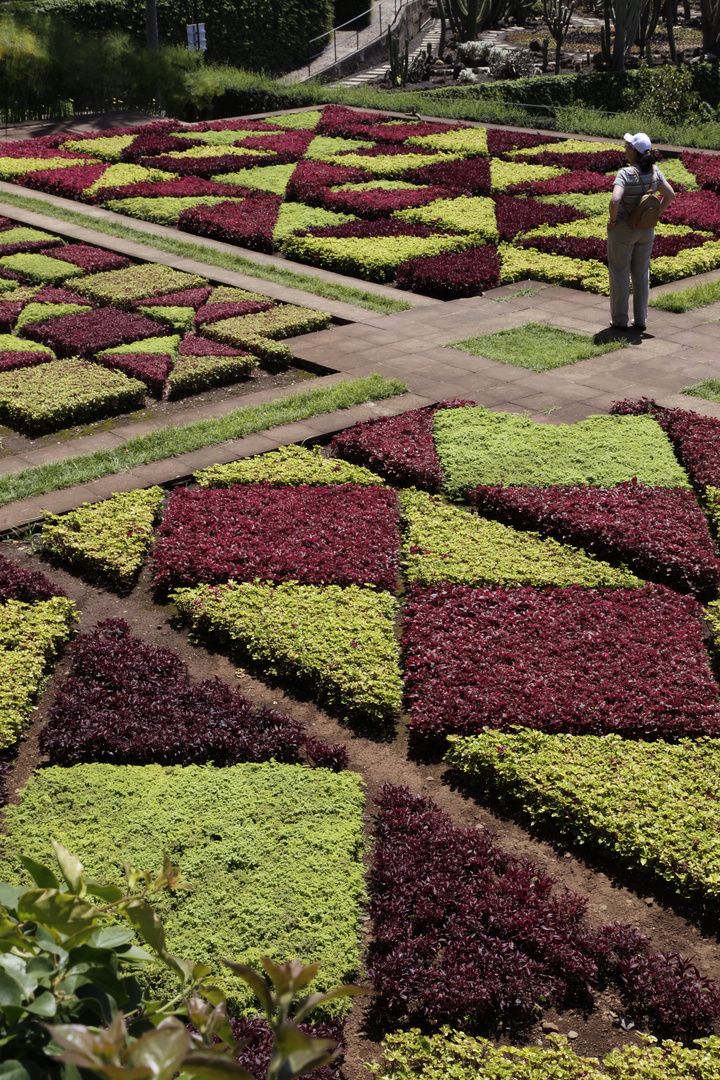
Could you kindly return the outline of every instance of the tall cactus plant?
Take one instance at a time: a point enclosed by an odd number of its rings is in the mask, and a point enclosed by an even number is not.
[[[493,25],[506,14],[510,0],[446,0],[449,18],[453,31],[461,42],[475,40],[480,32],[489,26]]]
[[[650,0],[602,0],[602,13],[605,24],[601,28],[601,48],[604,62],[609,69],[617,71],[625,70],[627,56],[636,39],[643,8]]]
[[[405,41],[404,52],[401,50],[399,34],[396,38],[390,33],[388,37],[390,60],[390,69],[391,79],[393,86],[397,86],[404,87],[407,81],[408,70],[409,66],[409,43]]]
[[[562,47],[575,6],[574,0],[568,4],[563,0],[543,0],[544,8],[544,15],[550,34],[555,41],[555,74],[559,75]]]

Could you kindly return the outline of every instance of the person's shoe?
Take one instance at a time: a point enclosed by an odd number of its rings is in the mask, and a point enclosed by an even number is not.
[[[642,333],[646,331],[646,324],[633,323],[632,328],[634,331]]]
[[[626,324],[617,324],[611,323],[611,328],[617,331],[626,331],[631,328]]]

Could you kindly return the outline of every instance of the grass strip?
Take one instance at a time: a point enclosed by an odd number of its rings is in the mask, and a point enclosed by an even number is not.
[[[495,332],[478,335],[450,343],[450,347],[478,356],[527,369],[540,372],[571,364],[626,347],[630,344],[624,339],[603,340],[603,335],[590,336],[571,332],[536,322],[530,322],[523,325]]]
[[[9,474],[0,479],[0,505],[80,484],[114,473],[126,472],[136,466],[153,462],[314,416],[393,396],[407,392],[407,387],[397,380],[371,375],[330,387],[320,387],[294,394],[276,401],[253,406],[243,406],[218,419],[199,420],[181,426],[167,425],[149,434],[137,437],[116,448],[105,449]]]
[[[664,293],[650,300],[650,306],[671,312],[680,313],[702,306],[707,306],[720,300],[720,279],[689,287],[681,290]]]
[[[720,403],[720,380],[712,378],[682,388],[681,393],[690,396],[697,397],[714,402]]]
[[[411,309],[413,305],[407,301],[381,296],[365,290],[327,281],[280,267],[259,264],[243,256],[217,250],[212,247],[161,235],[151,234],[117,222],[95,218],[85,213],[19,194],[3,192],[0,201],[25,209],[123,239],[136,242],[188,258],[237,272],[380,313],[387,314]]]

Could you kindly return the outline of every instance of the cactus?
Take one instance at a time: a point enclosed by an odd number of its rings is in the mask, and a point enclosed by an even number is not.
[[[549,37],[545,36],[542,41],[541,46],[541,50],[542,60],[541,69],[543,73],[547,72],[549,56]]]
[[[602,10],[604,25],[601,29],[601,49],[604,62],[609,69],[617,71],[625,70],[625,62],[630,49],[637,37],[643,10],[653,0],[602,0]]]
[[[471,41],[476,39],[478,34],[484,29],[497,23],[506,13],[511,0],[446,0],[450,25],[460,41]]]
[[[556,43],[555,52],[555,75],[559,75],[562,47],[575,6],[574,0],[568,4],[565,0],[543,0],[545,20],[549,31]],[[545,63],[546,58],[544,54]]]
[[[407,80],[409,64],[409,43],[405,41],[404,52],[401,50],[399,34],[396,38],[389,34],[390,69],[391,79],[393,86],[405,86]]]
[[[649,0],[643,5],[638,25],[635,42],[639,49],[641,57],[645,52],[648,66],[652,66],[651,39],[655,32],[658,21],[664,5],[664,0]]]

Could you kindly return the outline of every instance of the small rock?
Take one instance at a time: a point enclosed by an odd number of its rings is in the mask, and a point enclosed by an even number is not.
[[[427,776],[426,779],[428,781],[434,781],[434,777],[432,776]]]
[[[569,1030],[567,1034],[567,1038],[570,1040],[574,1040],[578,1038],[579,1036],[577,1032],[573,1030]]]
[[[648,907],[652,907],[654,905],[654,901],[653,898],[647,897],[649,898],[645,898],[645,902]]]
[[[605,904],[599,906],[599,910],[602,911],[608,910],[607,909],[607,905],[603,905]]]
[[[572,856],[570,852],[566,852],[563,858],[570,859]]]
[[[541,1026],[544,1033],[558,1033],[559,1029],[557,1025],[551,1022],[547,1021],[543,1021]]]
[[[634,1022],[630,1018],[626,1016],[622,1016],[619,1021],[619,1025],[623,1030],[628,1031],[632,1030],[635,1026]]]

